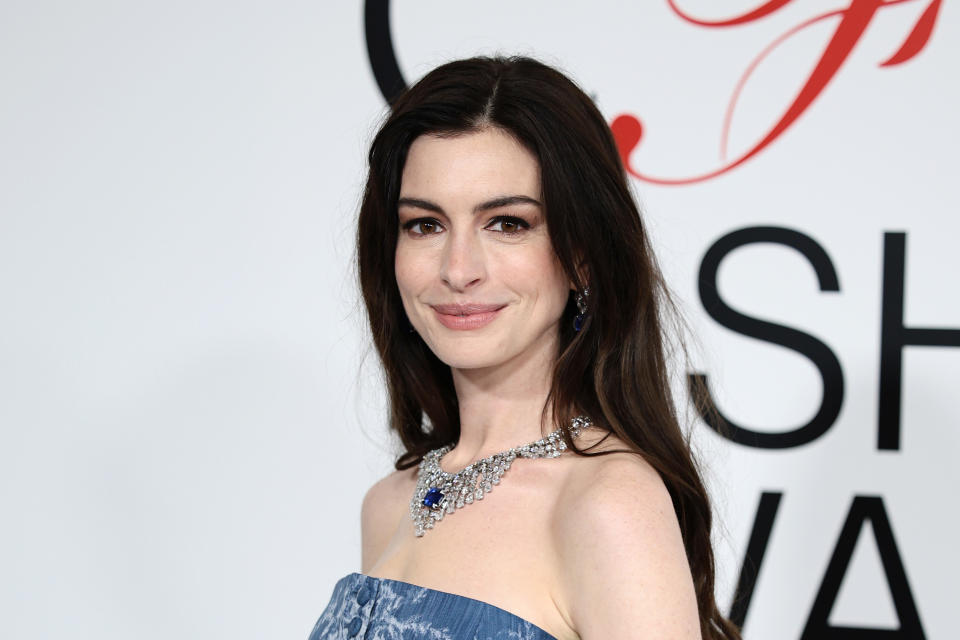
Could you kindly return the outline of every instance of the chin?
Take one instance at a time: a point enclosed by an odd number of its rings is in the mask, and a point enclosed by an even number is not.
[[[490,367],[498,364],[502,362],[502,358],[493,358],[488,355],[484,356],[480,355],[473,356],[460,353],[456,354],[440,353],[434,353],[444,363],[452,368],[465,370],[472,369],[481,369]]]
[[[502,348],[492,347],[488,345],[477,344],[472,348],[458,348],[448,345],[439,348],[429,345],[432,351],[440,361],[452,368],[461,369],[482,369],[502,363],[506,358]]]

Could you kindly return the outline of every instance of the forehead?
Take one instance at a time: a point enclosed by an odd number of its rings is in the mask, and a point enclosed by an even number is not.
[[[536,157],[510,134],[500,129],[488,128],[480,131],[448,137],[426,134],[416,138],[409,149],[401,180],[401,196],[422,197],[430,196],[439,199],[476,199],[502,195],[524,195],[540,199],[540,168]]]

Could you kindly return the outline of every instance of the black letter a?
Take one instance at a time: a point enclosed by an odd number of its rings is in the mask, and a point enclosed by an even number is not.
[[[881,497],[856,496],[843,527],[802,635],[800,640],[924,640],[925,637]],[[900,624],[899,629],[887,629],[828,626],[828,619],[864,523],[868,518],[871,522],[877,545]]]

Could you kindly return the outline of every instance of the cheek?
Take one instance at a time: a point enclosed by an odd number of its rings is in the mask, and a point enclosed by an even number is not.
[[[422,288],[424,278],[429,273],[429,269],[425,268],[423,256],[416,252],[406,250],[401,243],[395,253],[394,268],[398,287],[402,295],[410,294]]]
[[[540,303],[564,308],[569,294],[569,280],[563,271],[562,267],[551,248],[541,248],[536,251],[522,255],[510,256],[503,260],[498,261],[501,273],[506,281],[515,283],[518,288],[536,296]]]
[[[562,266],[558,259],[551,249],[549,256],[545,258],[542,266],[544,277],[549,283],[550,297],[552,306],[555,307],[556,313],[561,314],[566,305],[570,295],[570,280],[564,271]]]

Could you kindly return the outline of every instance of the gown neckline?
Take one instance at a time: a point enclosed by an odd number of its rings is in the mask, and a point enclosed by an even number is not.
[[[450,597],[471,601],[487,607],[493,608],[529,625],[538,630],[551,640],[558,640],[557,638],[534,623],[514,613],[485,601],[454,593],[419,585],[405,581],[368,575],[360,572],[352,572],[350,576],[360,577],[359,578],[399,584],[408,587],[444,595]]]

